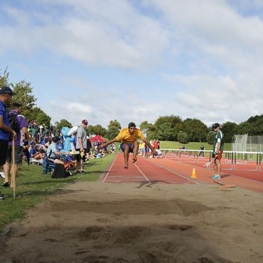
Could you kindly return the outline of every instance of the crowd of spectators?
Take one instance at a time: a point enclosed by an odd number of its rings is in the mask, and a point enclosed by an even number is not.
[[[155,151],[156,149],[157,155],[155,156],[153,155],[149,147],[142,141],[140,142],[139,147],[139,154],[141,157],[150,158],[162,158],[162,153],[160,149],[160,143],[158,139],[154,139],[156,140],[150,141],[150,143]]]

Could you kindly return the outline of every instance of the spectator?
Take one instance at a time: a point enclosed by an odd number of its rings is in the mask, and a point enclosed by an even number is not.
[[[76,173],[78,173],[85,174],[84,167],[85,158],[86,154],[87,146],[87,134],[85,129],[86,129],[88,125],[88,121],[87,120],[83,120],[77,131],[76,150],[78,152],[79,152],[76,156],[77,165],[76,169]]]
[[[7,152],[6,161],[3,167],[5,175],[5,178],[3,186],[9,186],[9,175],[11,172],[11,162],[14,167],[15,178],[17,176],[18,172],[18,165],[21,165],[22,163],[24,149],[23,144],[24,146],[23,137],[25,142],[29,140],[28,129],[28,124],[24,116],[19,113],[21,113],[22,105],[19,103],[14,103],[11,105],[11,109],[10,114],[12,114],[16,116],[17,126],[18,124],[17,136],[15,140],[15,163],[12,163],[12,141],[13,140],[9,139]],[[13,186],[11,183],[11,187]]]
[[[91,142],[88,135],[87,138],[87,144],[86,153],[86,157],[87,163],[89,160],[90,154],[92,146]]]
[[[145,157],[145,144],[142,140],[142,142],[140,142],[139,147],[139,152],[142,157]]]
[[[162,153],[160,149],[156,149],[157,154],[156,158],[162,158]]]
[[[15,139],[17,135],[16,132],[9,127],[8,113],[6,107],[11,101],[12,97],[15,93],[8,87],[7,86],[3,86],[0,91],[0,166],[4,165],[6,158],[10,133],[12,134]]]
[[[61,139],[57,136],[54,136],[52,139],[52,143],[48,146],[46,154],[47,154],[48,160],[49,160],[55,163],[60,164],[64,164],[64,162],[61,158],[60,155],[65,155],[65,152],[60,152],[59,147],[58,149],[58,144],[60,140]]]
[[[197,156],[201,157],[200,156],[204,157],[204,153],[205,147],[202,145],[199,150],[199,155]]]

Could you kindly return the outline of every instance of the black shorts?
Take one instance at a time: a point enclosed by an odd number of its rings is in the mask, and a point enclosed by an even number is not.
[[[23,150],[23,146],[15,146],[15,163],[18,164],[22,164]],[[9,145],[8,147],[6,159],[6,162],[11,163],[12,161],[12,146]]]
[[[6,160],[8,145],[8,140],[4,140],[0,139],[0,166],[3,166],[5,164]]]
[[[77,162],[81,162],[79,161],[81,160],[85,161],[86,157],[86,149],[84,149],[84,154],[82,157],[80,153],[75,155],[76,159]],[[76,149],[77,152],[80,152],[80,149]]]

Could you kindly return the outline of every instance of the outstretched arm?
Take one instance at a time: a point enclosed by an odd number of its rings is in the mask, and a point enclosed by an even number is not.
[[[102,144],[98,146],[98,149],[102,149],[108,146],[108,145],[113,143],[117,141],[115,137],[114,139],[110,140],[105,143]]]

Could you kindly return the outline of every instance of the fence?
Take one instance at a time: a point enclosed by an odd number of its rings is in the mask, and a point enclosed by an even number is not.
[[[245,135],[234,135],[232,139],[232,151],[257,152],[263,152],[263,136],[248,136],[248,134],[243,134]]]
[[[257,152],[235,151],[224,151],[223,156],[221,163],[223,164],[223,170],[234,170],[255,171],[263,171],[262,165],[263,161],[263,152]],[[192,163],[199,164],[199,166],[205,166],[209,167],[209,165],[213,159],[212,158],[212,150],[207,150],[199,151],[201,150],[181,149],[161,149],[164,158],[170,158],[175,161],[192,164]]]

